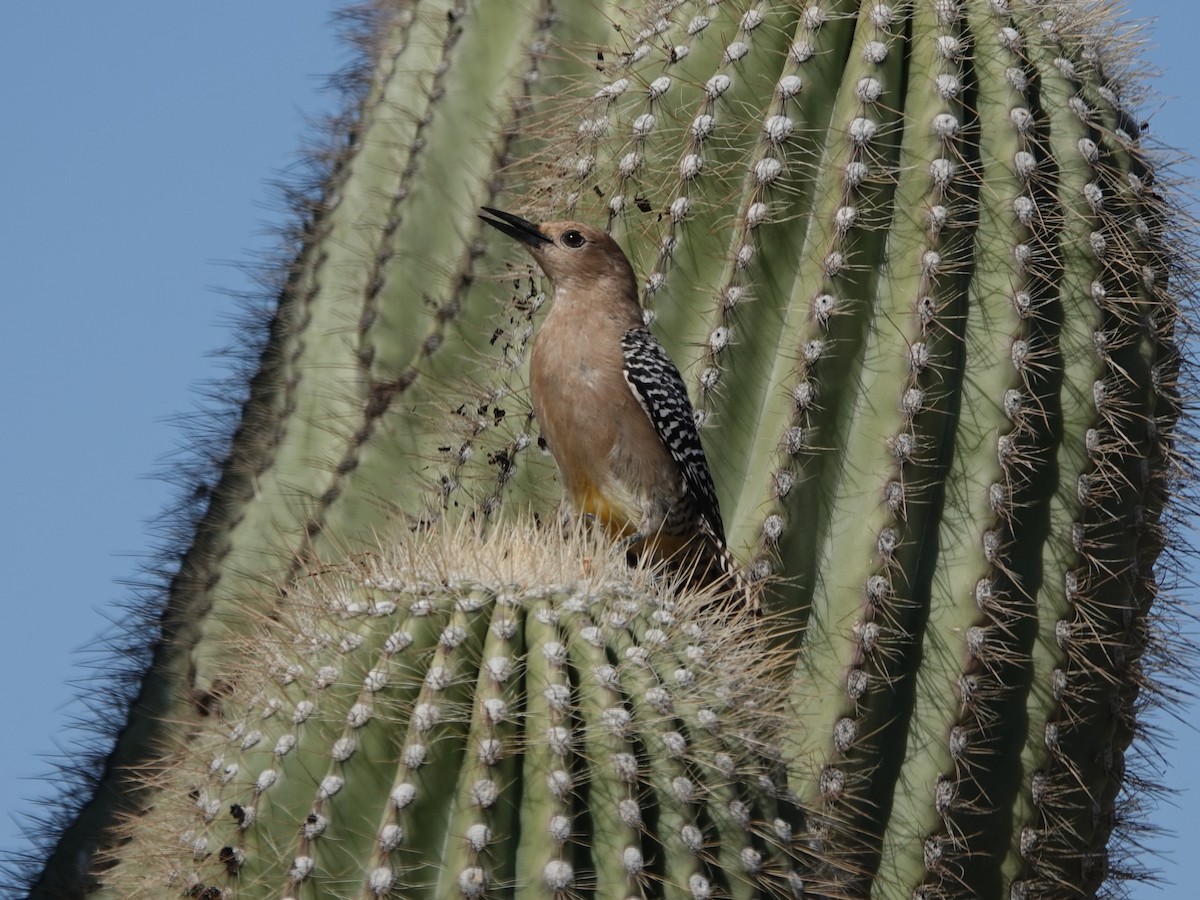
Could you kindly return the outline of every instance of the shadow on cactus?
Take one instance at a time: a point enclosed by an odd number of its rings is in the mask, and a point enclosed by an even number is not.
[[[47,863],[29,869],[35,897],[189,894],[207,897],[1087,897],[1145,875],[1132,855],[1146,779],[1128,768],[1143,709],[1178,688],[1161,670],[1188,650],[1165,644],[1172,580],[1187,549],[1177,531],[1194,489],[1183,447],[1192,370],[1180,350],[1194,281],[1194,236],[1166,161],[1143,145],[1135,114],[1143,99],[1129,36],[1102,3],[929,0],[919,2],[411,3],[379,1],[366,19],[364,74],[335,159],[306,213],[226,459],[164,596],[163,633],[95,796],[47,842]],[[474,217],[481,205],[607,227],[633,262],[647,321],[685,374],[734,554],[769,589],[766,626],[688,614],[696,602],[608,557],[525,526],[528,515],[556,523],[560,491],[528,404],[527,354],[547,297],[536,274]],[[493,535],[472,544],[463,521]]]

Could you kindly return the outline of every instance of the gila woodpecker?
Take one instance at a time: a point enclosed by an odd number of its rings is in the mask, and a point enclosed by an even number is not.
[[[531,397],[535,415],[558,469],[571,513],[599,521],[610,536],[624,540],[630,553],[668,562],[702,585],[725,580],[740,584],[736,563],[728,552],[718,502],[684,382],[662,345],[646,328],[631,264],[615,241],[603,231],[576,222],[533,223],[509,213],[484,206],[482,220],[523,244],[554,286],[551,307],[535,338],[530,361]]]

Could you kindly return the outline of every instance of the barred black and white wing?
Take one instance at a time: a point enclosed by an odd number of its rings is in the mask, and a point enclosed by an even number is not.
[[[700,520],[701,528],[712,537],[720,548],[725,548],[725,534],[712,478],[696,426],[692,407],[681,375],[663,347],[653,335],[644,329],[630,329],[622,338],[624,377],[637,400],[649,417],[658,436],[680,468],[686,490]]]

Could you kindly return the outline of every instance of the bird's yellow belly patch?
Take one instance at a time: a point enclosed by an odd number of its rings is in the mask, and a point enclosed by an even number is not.
[[[575,497],[576,515],[589,517],[601,523],[608,534],[613,537],[619,537],[634,533],[637,529],[637,522],[632,520],[628,506],[618,498],[602,491],[594,484],[589,481]]]
[[[611,539],[618,540],[632,536],[639,531],[640,513],[632,496],[621,496],[621,491],[606,493],[590,483],[576,496],[575,513],[600,524]],[[689,538],[674,538],[659,534],[642,535],[641,540],[627,550],[638,554],[649,553],[652,559],[661,560],[673,557],[687,545]]]

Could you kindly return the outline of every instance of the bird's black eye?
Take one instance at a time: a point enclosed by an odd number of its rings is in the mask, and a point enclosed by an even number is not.
[[[568,230],[563,233],[561,239],[563,244],[568,247],[573,249],[577,249],[583,246],[586,242],[585,237],[578,230]]]

